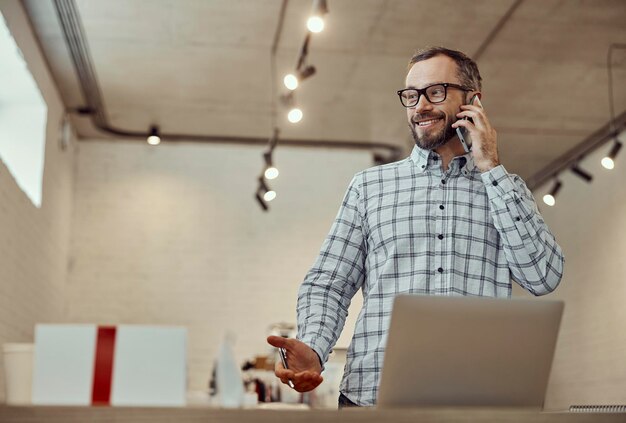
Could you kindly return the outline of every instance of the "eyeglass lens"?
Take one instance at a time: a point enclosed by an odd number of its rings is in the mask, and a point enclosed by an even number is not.
[[[434,85],[427,88],[425,92],[428,101],[432,103],[438,103],[444,101],[446,97],[446,87],[443,85]],[[414,89],[408,89],[402,92],[401,97],[402,102],[405,107],[412,107],[416,105],[418,101],[419,94],[418,90]]]

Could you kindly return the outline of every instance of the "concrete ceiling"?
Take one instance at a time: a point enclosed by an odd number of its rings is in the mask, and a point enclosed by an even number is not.
[[[151,123],[158,124],[163,132],[211,135],[268,137],[272,130],[272,105],[270,51],[279,18],[282,0],[76,0],[109,121],[115,127],[145,132]],[[626,43],[626,0],[527,0],[520,2],[477,60],[483,77],[483,104],[498,134],[501,159],[510,171],[528,178],[609,122],[606,57],[610,43]],[[295,95],[306,117],[297,125],[288,123],[285,110],[278,105],[277,120],[284,138],[384,142],[408,148],[411,144],[404,111],[394,91],[403,87],[407,61],[416,49],[428,45],[441,45],[474,55],[514,4],[514,0],[433,1],[419,0],[330,0],[325,32],[312,36],[308,63],[316,65],[317,75],[303,83]],[[83,106],[84,102],[51,0],[25,0],[25,5],[67,107]],[[294,68],[298,52],[306,33],[305,22],[311,8],[311,0],[289,0],[277,54],[278,94],[283,93],[282,76]],[[615,109],[617,116],[626,109],[626,50],[614,52]],[[85,118],[73,117],[81,138],[103,137]]]

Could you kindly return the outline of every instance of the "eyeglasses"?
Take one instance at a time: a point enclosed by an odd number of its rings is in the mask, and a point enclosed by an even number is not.
[[[409,108],[417,105],[421,96],[423,94],[430,103],[435,104],[445,101],[448,87],[455,88],[465,91],[472,91],[472,89],[451,83],[444,83],[440,84],[433,84],[422,89],[410,88],[398,90],[397,93],[403,106]]]

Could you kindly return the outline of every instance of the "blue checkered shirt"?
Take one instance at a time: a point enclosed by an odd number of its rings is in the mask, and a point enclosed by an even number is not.
[[[326,361],[343,328],[352,297],[361,289],[364,300],[347,354],[347,361],[340,391],[358,405],[374,405],[376,400],[393,300],[399,293],[501,297],[511,297],[511,279],[534,295],[544,295],[554,290],[561,280],[564,258],[560,247],[544,222],[531,193],[519,176],[507,173],[502,164],[482,174],[475,166],[471,154],[454,158],[444,174],[438,153],[414,147],[410,156],[401,161],[371,168],[356,174],[350,184],[337,216],[313,266],[306,276],[298,295],[298,338],[316,351],[322,362]]]

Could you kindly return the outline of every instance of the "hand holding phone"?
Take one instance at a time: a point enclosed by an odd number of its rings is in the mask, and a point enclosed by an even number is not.
[[[277,348],[279,353],[280,361],[275,364],[275,374],[284,384],[288,385],[299,392],[307,392],[312,390],[323,382],[322,374],[322,365],[318,355],[313,349],[303,342],[296,339],[285,338],[278,336],[269,336],[267,340],[269,344]]]
[[[469,132],[463,127],[457,127],[456,130],[459,139],[466,153],[470,152],[472,148],[472,140]],[[470,100],[469,104],[472,105],[476,103],[480,106],[480,101],[476,93]],[[464,117],[463,119],[472,121],[468,117]]]
[[[500,164],[498,155],[497,134],[486,115],[478,95],[474,95],[470,104],[461,106],[461,112],[457,113],[457,117],[463,117],[452,124],[466,153],[471,151],[472,158],[474,163],[474,167],[482,173],[491,170]],[[476,137],[477,147],[476,149],[471,148],[473,144],[468,127],[471,128],[471,134]],[[465,120],[468,116],[472,116],[474,119]],[[469,107],[472,104],[479,107]]]

